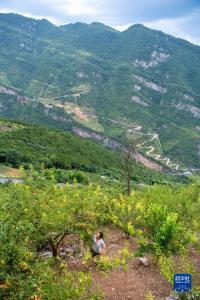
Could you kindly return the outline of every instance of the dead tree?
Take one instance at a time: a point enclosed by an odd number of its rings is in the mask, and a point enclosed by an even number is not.
[[[131,181],[133,170],[133,164],[131,152],[129,150],[125,153],[124,158],[124,163],[126,175],[127,189],[127,194],[130,195],[131,191]]]
[[[122,162],[124,169],[126,181],[126,192],[129,196],[131,192],[131,181],[133,173],[133,154],[135,147],[135,145],[131,145],[131,149],[129,146],[129,142],[127,138],[126,131],[124,130],[122,134],[122,139],[123,145],[124,145],[122,149],[123,155],[123,162]]]

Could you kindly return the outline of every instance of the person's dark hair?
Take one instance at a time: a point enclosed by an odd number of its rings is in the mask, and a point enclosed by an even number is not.
[[[100,238],[103,238],[103,232],[100,231],[99,234]]]

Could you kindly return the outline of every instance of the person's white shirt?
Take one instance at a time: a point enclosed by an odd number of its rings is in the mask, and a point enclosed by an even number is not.
[[[102,238],[98,239],[97,240],[96,235],[93,236],[93,241],[92,250],[97,253],[101,253],[102,251],[105,247],[105,243],[103,239]]]

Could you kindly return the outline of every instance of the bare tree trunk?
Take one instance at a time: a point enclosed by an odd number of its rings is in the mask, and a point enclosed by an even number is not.
[[[52,239],[50,240],[49,241],[49,242],[52,248],[52,253],[53,257],[57,257],[58,253],[57,249],[58,251],[57,247]]]
[[[63,241],[65,237],[69,234],[71,233],[67,230],[65,232],[57,235],[53,240],[51,239],[49,240],[51,241],[49,241],[52,248],[52,251],[53,257],[57,257],[58,255],[58,250],[60,245]]]
[[[131,180],[130,176],[128,176],[127,181],[127,194],[130,195],[131,193]]]
[[[127,175],[127,194],[130,195],[131,193],[131,184],[132,168],[131,154],[132,153],[128,152],[127,153],[125,156],[125,167]]]

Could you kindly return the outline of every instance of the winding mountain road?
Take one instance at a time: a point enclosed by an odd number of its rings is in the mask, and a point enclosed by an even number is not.
[[[179,165],[175,163],[174,163],[167,157],[163,157],[159,154],[155,153],[156,151],[155,147],[153,145],[149,145],[147,144],[154,142],[152,141],[157,141],[158,144],[161,149],[161,144],[159,139],[159,135],[156,133],[147,133],[141,132],[142,128],[142,126],[138,125],[132,125],[134,126],[123,124],[110,118],[104,117],[100,117],[103,119],[118,125],[122,127],[128,131],[130,133],[141,135],[148,137],[149,138],[142,143],[135,146],[139,149],[144,149],[146,155],[151,157],[158,161],[163,162],[165,162],[168,167],[171,167],[176,169],[174,170],[179,170]],[[42,84],[49,87],[53,88],[53,86],[43,82],[33,79],[32,81]],[[69,95],[62,95],[64,96],[59,96],[51,97],[51,99],[58,99]],[[97,118],[96,116],[91,114],[90,117]]]
[[[141,135],[151,137],[147,139],[147,140],[140,144],[138,144],[135,146],[139,149],[144,149],[146,150],[145,154],[152,157],[156,160],[165,162],[168,167],[174,167],[176,171],[177,169],[178,171],[179,165],[175,163],[172,163],[170,159],[168,157],[164,157],[164,159],[160,154],[156,154],[155,151],[156,150],[154,146],[153,145],[147,146],[145,146],[154,141],[157,141],[159,145],[160,149],[161,148],[161,144],[159,139],[159,135],[156,133],[151,133],[153,134],[140,132],[142,130],[142,126],[136,125],[132,126],[131,129],[128,129],[130,126],[121,123],[115,120],[109,118],[103,117],[102,118],[107,120],[111,122],[119,125],[122,127],[127,129],[129,133],[139,134]]]

